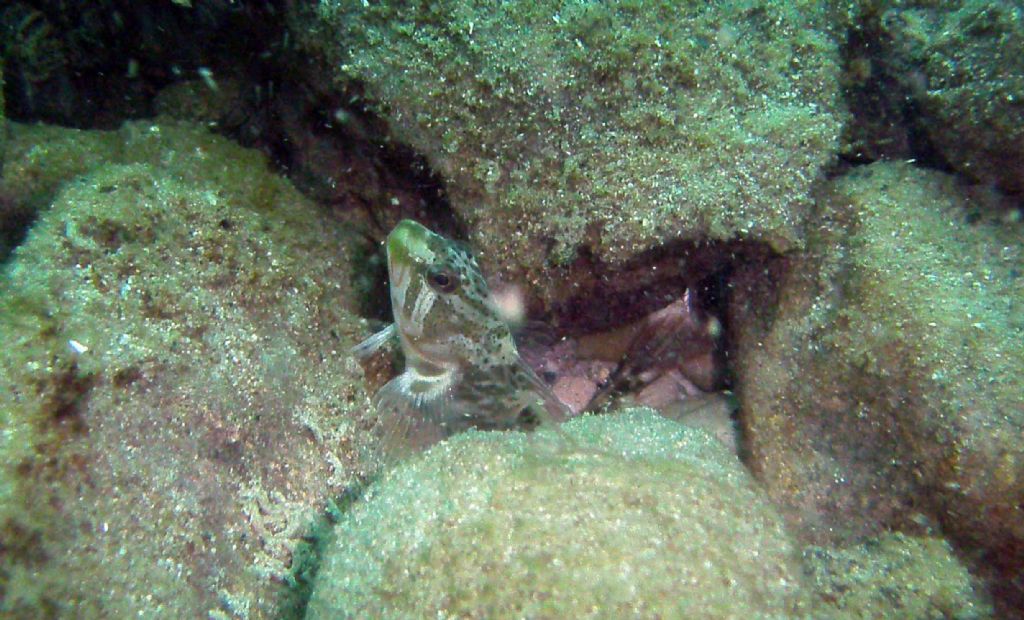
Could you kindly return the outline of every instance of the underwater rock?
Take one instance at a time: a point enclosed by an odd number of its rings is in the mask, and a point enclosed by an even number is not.
[[[417,149],[444,180],[451,203],[482,252],[485,270],[529,283],[531,291],[549,303],[570,297],[581,276],[569,268],[581,252],[615,265],[676,239],[724,240],[741,237],[783,250],[801,246],[813,181],[833,158],[845,113],[839,100],[837,47],[825,28],[824,10],[810,5],[662,1],[593,3],[544,2],[480,5],[444,0],[420,6],[324,1],[306,15],[293,15],[295,35],[324,57],[341,82],[365,85],[367,104],[388,121],[393,139]]]
[[[994,183],[1006,193],[1024,195],[1024,53],[1024,13],[1018,3],[990,0],[957,0],[943,3],[904,3],[885,12],[880,19],[885,70],[912,104],[914,112],[910,121],[920,128],[947,163],[967,176],[985,183]]]
[[[909,537],[901,534],[887,534],[850,548],[834,549],[811,547],[804,550],[804,565],[812,580],[816,601],[815,618],[947,618],[967,620],[993,617],[991,606],[977,591],[972,577],[957,559],[948,543],[938,538]]]
[[[280,617],[291,562],[328,498],[338,495],[355,475],[356,428],[368,404],[358,368],[344,354],[365,329],[346,309],[353,235],[306,200],[286,181],[270,172],[264,157],[192,126],[133,123],[97,139],[122,141],[112,162],[93,152],[94,132],[32,127],[41,152],[49,150],[45,137],[56,136],[68,151],[77,139],[88,170],[52,184],[55,196],[4,269],[0,309],[4,346],[0,353],[0,603],[1,612],[26,617]],[[11,161],[7,175],[30,168],[23,162]]]
[[[385,475],[343,517],[327,547],[307,618],[510,617],[789,617],[803,601],[799,566],[780,519],[738,460],[709,435],[659,417],[649,410],[635,409],[621,413],[574,419],[561,428],[580,444],[575,452],[545,429],[534,434],[472,431],[453,437]]]
[[[1024,422],[1022,323],[1024,231],[993,216],[970,224],[972,200],[951,176],[892,162],[864,167],[836,180],[821,196],[822,218],[810,239],[808,254],[752,267],[737,276],[729,319],[735,329],[737,390],[752,469],[800,535],[814,541],[845,542],[888,528],[924,533],[939,527],[959,548],[971,550],[972,566],[989,576],[1017,574],[1024,565],[1024,445],[1020,440]],[[1009,578],[991,582],[1002,600],[1021,607],[1024,593]],[[780,282],[773,290],[765,276],[773,271]]]

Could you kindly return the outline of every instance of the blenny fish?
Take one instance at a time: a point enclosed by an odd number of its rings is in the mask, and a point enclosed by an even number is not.
[[[525,410],[543,423],[563,421],[571,411],[520,357],[508,323],[503,318],[475,259],[465,245],[446,238],[411,220],[403,220],[387,235],[386,248],[394,322],[353,348],[356,357],[365,358],[397,338],[405,359],[405,370],[380,389],[375,397],[385,452],[393,455],[428,446],[466,428],[510,428]]]

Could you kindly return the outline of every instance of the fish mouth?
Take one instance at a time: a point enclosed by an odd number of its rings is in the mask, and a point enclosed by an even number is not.
[[[417,301],[413,299],[407,299],[411,284],[418,273],[435,260],[435,253],[430,247],[430,242],[435,235],[427,228],[412,220],[405,219],[399,222],[388,236],[386,244],[392,306],[398,330],[407,341],[411,342],[422,335],[422,317],[416,318],[413,313],[416,309],[407,307],[407,303]]]

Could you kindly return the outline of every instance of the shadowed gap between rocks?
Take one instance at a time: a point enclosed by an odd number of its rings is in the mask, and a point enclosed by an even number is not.
[[[316,577],[320,570],[323,553],[330,541],[334,526],[351,507],[363,497],[372,480],[359,482],[345,489],[343,493],[334,499],[322,513],[305,527],[302,541],[295,551],[289,572],[286,593],[278,602],[276,617],[280,620],[300,620],[306,616],[306,612],[313,589]]]
[[[844,69],[844,85],[852,120],[845,129],[844,142],[846,146],[840,155],[835,176],[845,172],[850,165],[863,165],[884,159],[914,159],[918,165],[950,173],[956,171],[919,126],[917,106],[907,88],[915,82],[911,78],[912,68],[894,66],[885,53],[882,41],[887,36],[880,23],[882,7],[865,5],[860,16],[847,31],[845,45],[841,47]]]

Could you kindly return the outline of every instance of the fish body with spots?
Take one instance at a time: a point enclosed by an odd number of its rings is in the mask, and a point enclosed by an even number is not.
[[[381,388],[375,397],[385,452],[399,454],[421,448],[469,427],[511,428],[526,409],[543,422],[561,422],[570,412],[519,355],[509,327],[495,303],[475,258],[463,244],[448,239],[411,220],[402,220],[385,240],[394,322],[356,347],[355,354],[363,359],[396,338],[406,359],[404,371]]]

